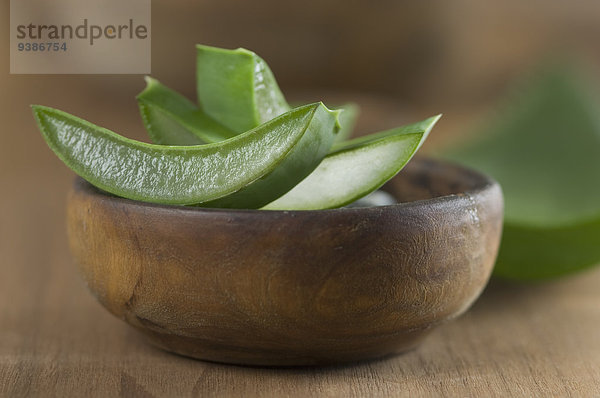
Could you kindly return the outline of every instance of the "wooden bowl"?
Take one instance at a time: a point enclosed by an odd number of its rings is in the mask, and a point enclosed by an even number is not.
[[[436,326],[461,314],[474,302],[488,281],[496,256],[501,233],[503,202],[499,184],[480,174],[454,165],[430,160],[415,160],[384,188],[403,202],[390,206],[311,211],[228,210],[156,205],[110,196],[78,178],[68,200],[68,226],[70,247],[90,290],[109,311],[146,335],[153,344],[178,354],[218,362],[259,365],[307,365],[339,363],[381,357],[411,349]]]

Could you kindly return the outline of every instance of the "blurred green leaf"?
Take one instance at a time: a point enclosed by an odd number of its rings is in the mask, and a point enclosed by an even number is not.
[[[336,109],[341,109],[342,111],[339,117],[339,121],[341,128],[338,132],[335,142],[342,142],[350,138],[352,134],[355,127],[358,116],[360,112],[359,106],[354,103],[347,103],[335,108]]]
[[[600,262],[600,106],[594,101],[574,69],[554,65],[549,67],[530,81],[498,116],[496,121],[480,131],[471,144],[449,151],[447,157],[491,175],[499,181],[504,191],[506,204],[504,234],[495,271],[496,275],[513,279],[530,280],[554,277],[573,272]]]

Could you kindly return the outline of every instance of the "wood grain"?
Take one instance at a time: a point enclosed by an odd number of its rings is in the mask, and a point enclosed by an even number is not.
[[[479,295],[489,278],[499,246],[502,217],[502,193],[497,183],[477,173],[439,161],[415,160],[387,185],[402,195],[422,195],[421,199],[391,206],[313,211],[273,211],[210,209],[175,206],[163,206],[123,199],[99,191],[81,179],[77,179],[69,198],[67,218],[71,249],[89,289],[109,311],[145,334],[155,345],[186,356],[233,364],[291,366],[341,363],[376,358],[412,349],[435,327],[463,313]],[[423,185],[428,186],[427,195],[423,195]]]
[[[43,162],[48,166],[43,176],[31,177],[25,183],[8,176],[2,181],[16,190],[0,198],[0,396],[89,397],[123,396],[128,397],[207,397],[238,396],[295,397],[318,396],[338,397],[489,396],[565,396],[592,397],[600,394],[600,268],[554,282],[520,286],[493,282],[467,314],[433,332],[419,348],[406,354],[378,361],[351,366],[323,368],[279,369],[228,366],[189,359],[166,353],[144,343],[136,332],[104,310],[89,293],[82,282],[68,252],[65,230],[65,197],[73,176],[49,155]]]

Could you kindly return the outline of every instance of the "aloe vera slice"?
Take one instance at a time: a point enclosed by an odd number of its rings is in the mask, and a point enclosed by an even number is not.
[[[289,192],[262,209],[268,210],[310,210],[342,207],[376,190],[393,177],[405,166],[422,144],[440,116],[435,116],[419,123],[359,138],[338,146],[334,152],[327,155],[318,168]]]
[[[213,120],[209,117],[193,103],[175,91],[165,86],[157,80],[150,77],[146,77],[147,86],[137,97],[140,113],[146,129],[153,143],[165,145],[198,145],[204,143],[210,143],[219,142],[237,135],[230,130]],[[359,106],[351,102],[336,108],[342,111],[339,115],[340,129],[335,138],[335,143],[343,141],[351,135],[354,128],[359,111]]]
[[[141,115],[152,142],[165,145],[194,145],[221,141],[253,128],[285,112],[289,111],[290,107],[285,100],[266,62],[252,52],[244,49],[230,50],[198,45],[197,83],[200,108],[175,91],[168,88],[153,78],[146,77],[147,87],[137,98]],[[353,130],[358,112],[357,104],[348,103],[342,106],[339,121],[341,128],[336,137],[337,142],[348,138]],[[235,126],[233,130],[225,126]]]
[[[330,151],[331,153],[344,149],[348,149],[361,146],[366,143],[373,141],[377,139],[384,138],[394,135],[402,134],[423,133],[427,135],[435,125],[442,115],[440,114],[418,122],[403,126],[366,135],[342,142],[335,142]]]
[[[194,104],[182,95],[164,85],[154,78],[146,77],[147,86],[137,97],[140,113],[146,129],[153,143],[165,145],[198,145],[204,143],[210,143],[219,142],[232,137],[238,135],[212,119]],[[345,140],[352,134],[359,111],[358,105],[351,103],[341,105],[338,109],[342,111],[339,116],[340,131],[336,134],[335,142],[340,142]]]
[[[199,106],[208,115],[218,122],[237,133],[241,133],[251,129],[286,112],[290,109],[270,69],[264,60],[253,52],[242,48],[230,50],[201,45],[197,45],[197,91]]]
[[[170,145],[194,145],[217,142],[233,137],[235,133],[212,119],[185,97],[163,85],[157,80],[150,77],[146,77],[147,86],[137,97],[139,107],[143,122],[152,141],[157,144]]]
[[[227,206],[242,208],[258,208],[287,192],[314,169],[328,152],[338,129],[337,112],[330,111],[323,104],[311,104],[293,110],[252,130],[221,143],[192,146],[164,146],[144,143],[125,138],[113,132],[61,111],[43,106],[33,106],[34,114],[43,136],[50,147],[67,166],[92,184],[106,191],[125,198],[165,204],[199,204],[227,198]]]
[[[598,115],[600,108],[579,77],[580,73],[565,67],[555,65],[542,71],[521,90],[497,119],[484,128],[470,144],[448,150],[447,157],[490,174],[501,183],[505,197],[505,224],[498,260],[494,271],[497,276],[519,280],[533,280],[560,276],[600,263],[600,119]]]
[[[350,138],[352,134],[360,111],[358,105],[354,103],[347,103],[337,108],[343,110],[340,114],[339,121],[341,128],[334,142],[342,142]]]

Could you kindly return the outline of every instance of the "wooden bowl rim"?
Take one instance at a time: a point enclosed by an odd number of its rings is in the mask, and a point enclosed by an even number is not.
[[[480,172],[453,162],[425,157],[419,157],[411,160],[412,166],[424,167],[428,165],[443,166],[445,171],[454,171],[455,180],[470,181],[471,188],[460,192],[435,196],[430,198],[397,203],[389,205],[366,207],[346,207],[331,209],[309,210],[271,210],[249,209],[209,208],[191,206],[160,204],[123,198],[104,191],[94,186],[81,177],[76,176],[73,187],[75,192],[91,196],[101,200],[116,202],[128,206],[136,206],[164,211],[186,212],[199,213],[249,215],[259,215],[265,217],[285,214],[294,217],[318,214],[325,215],[341,214],[354,215],[364,213],[365,215],[374,212],[380,212],[388,210],[411,209],[439,204],[451,205],[464,203],[464,197],[474,198],[500,187],[498,182],[492,178]],[[394,180],[398,175],[389,180]]]

